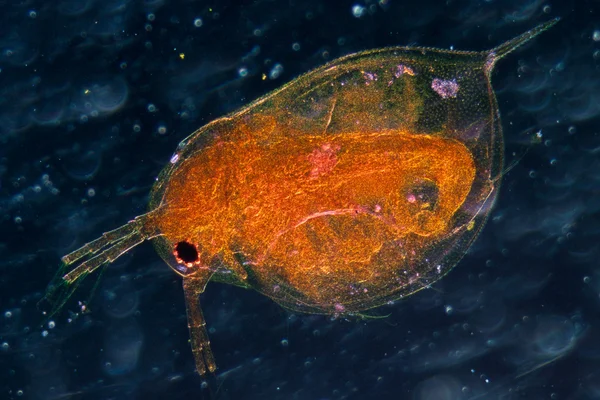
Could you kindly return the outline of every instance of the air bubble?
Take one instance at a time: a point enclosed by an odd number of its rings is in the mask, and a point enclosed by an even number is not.
[[[269,73],[269,78],[273,80],[278,78],[281,74],[283,71],[283,66],[280,64],[278,63],[274,65],[274,66]]]
[[[149,105],[148,103],[147,110],[152,113],[153,113],[157,111],[157,109],[155,105],[151,103]]]
[[[48,328],[50,329],[54,329],[56,325],[54,321],[49,321],[48,324]]]
[[[595,42],[599,42],[600,40],[600,30],[595,30],[593,33],[593,39]]]
[[[240,67],[238,71],[238,75],[241,77],[246,77],[248,74],[248,69],[245,67]]]
[[[198,28],[202,26],[203,24],[203,22],[201,18],[195,18],[193,24],[194,22],[194,26]]]
[[[289,344],[288,340],[287,339],[283,339],[282,341],[281,339],[281,344],[283,347],[287,347]]]
[[[359,18],[363,16],[365,12],[366,8],[362,6],[357,4],[352,7],[352,13],[354,17]]]

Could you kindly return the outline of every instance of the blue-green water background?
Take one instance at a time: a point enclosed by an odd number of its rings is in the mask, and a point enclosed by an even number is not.
[[[0,1],[0,399],[501,399],[600,399],[600,4],[596,1],[451,1],[195,1],[60,0],[54,1]],[[291,314],[257,293],[219,284],[211,284],[201,298],[218,366],[217,374],[204,380],[194,373],[180,280],[162,261],[147,242],[108,266],[84,316],[77,301],[88,301],[86,289],[76,293],[65,309],[45,325],[36,305],[65,253],[144,212],[150,187],[180,140],[200,126],[239,107],[307,71],[337,57],[365,49],[395,45],[412,45],[469,50],[487,50],[555,16],[563,17],[560,24],[499,63],[493,77],[502,116],[508,160],[529,151],[507,175],[488,225],[463,261],[442,282],[380,311],[389,317],[368,322]]]

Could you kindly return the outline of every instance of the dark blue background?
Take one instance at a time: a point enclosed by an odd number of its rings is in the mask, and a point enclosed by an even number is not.
[[[266,1],[59,0],[55,1],[0,1],[0,398],[5,399],[192,399],[600,399],[600,6],[597,1],[494,0]],[[529,150],[507,175],[488,224],[464,260],[441,282],[404,300],[378,310],[388,318],[364,321],[290,314],[257,293],[219,284],[210,284],[202,301],[219,370],[205,380],[194,373],[180,280],[145,243],[107,267],[91,301],[88,296],[98,274],[92,277],[48,326],[36,306],[65,253],[144,212],[150,187],[180,140],[200,126],[239,107],[307,71],[337,57],[368,48],[408,44],[469,50],[487,50],[555,16],[563,17],[559,25],[500,62],[493,77],[503,121],[508,162]],[[78,301],[86,302],[90,313],[82,315]],[[535,144],[531,139],[540,131],[542,140]]]

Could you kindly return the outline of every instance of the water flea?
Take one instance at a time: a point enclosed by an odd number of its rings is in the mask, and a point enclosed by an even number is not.
[[[183,140],[153,185],[147,213],[65,255],[59,276],[50,284],[45,299],[51,304],[50,317],[62,307],[82,279],[146,240],[151,240],[163,260],[182,278],[192,350],[199,375],[217,370],[208,336],[216,330],[206,328],[199,299],[209,281],[226,283],[257,291],[292,312],[322,314],[335,318],[355,316],[371,308],[389,304],[430,286],[449,272],[465,254],[485,224],[497,196],[504,167],[504,145],[498,107],[491,83],[491,73],[498,60],[558,22],[553,19],[491,50],[479,52],[403,47],[377,49],[344,56],[301,76],[235,112],[205,125]],[[280,78],[284,67],[276,62],[262,80]],[[352,7],[353,16],[360,17],[368,10],[358,3]],[[159,124],[158,134],[165,134],[168,128]],[[452,306],[445,306],[445,313],[452,314]]]

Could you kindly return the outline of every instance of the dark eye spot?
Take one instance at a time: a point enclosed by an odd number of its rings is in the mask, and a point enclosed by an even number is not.
[[[174,254],[177,259],[185,264],[198,262],[199,256],[196,246],[186,241],[182,241],[175,244]]]

